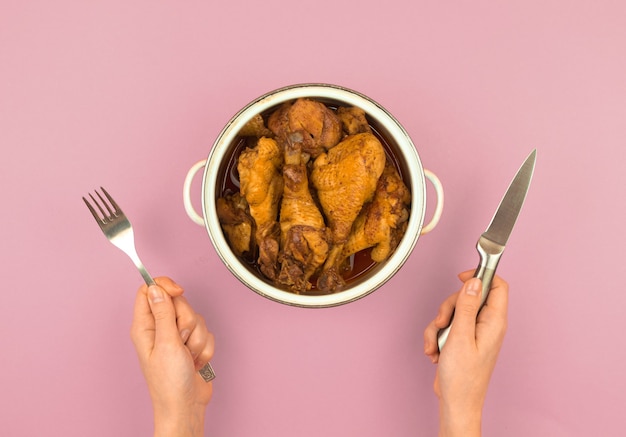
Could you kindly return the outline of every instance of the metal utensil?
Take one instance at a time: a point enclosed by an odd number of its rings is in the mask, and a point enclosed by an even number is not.
[[[510,235],[525,199],[533,175],[536,158],[536,148],[530,154],[518,171],[503,198],[488,228],[480,237],[476,246],[480,256],[480,262],[473,276],[482,280],[481,308],[487,298],[496,269],[505,248]],[[452,321],[447,328],[441,330],[438,335],[439,351],[442,349],[448,337],[452,325]]]
[[[102,231],[109,241],[129,256],[139,271],[148,286],[155,285],[155,282],[144,266],[137,254],[134,241],[134,234],[132,226],[130,222],[119,206],[104,188],[100,187],[105,198],[97,191],[95,191],[96,198],[92,194],[88,194],[98,211],[94,207],[84,196],[83,199]],[[207,363],[199,372],[203,379],[207,382],[215,379],[215,374],[210,363]]]

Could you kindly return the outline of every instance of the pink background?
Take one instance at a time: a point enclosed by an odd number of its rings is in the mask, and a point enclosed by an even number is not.
[[[153,275],[169,275],[181,283],[217,338],[215,395],[207,413],[207,436],[435,436],[438,410],[432,387],[435,368],[422,354],[422,332],[445,296],[457,290],[456,272],[476,266],[475,244],[515,171],[532,148],[538,148],[537,168],[530,193],[498,272],[511,283],[510,327],[485,406],[484,435],[529,436],[622,436],[626,386],[624,374],[624,218],[626,127],[626,7],[624,1],[341,1],[293,2],[270,0],[243,6],[242,2],[54,1],[1,0],[0,9],[0,93],[2,296],[0,323],[0,436],[148,436],[152,429],[150,403],[129,337],[133,298],[141,279],[128,259],[104,239],[80,198],[102,184],[116,197],[134,222],[139,251]],[[439,175],[447,195],[443,218],[434,232],[421,238],[404,268],[380,290],[356,303],[325,310],[290,308],[259,297],[234,279],[219,260],[204,229],[187,219],[181,197],[184,176],[191,165],[206,156],[217,134],[233,114],[252,99],[278,87],[301,82],[329,82],[364,92],[390,110],[411,134],[425,167]],[[200,206],[198,178],[193,194]]]

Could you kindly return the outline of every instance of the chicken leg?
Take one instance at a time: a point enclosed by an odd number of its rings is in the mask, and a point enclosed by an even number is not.
[[[289,287],[291,291],[299,294],[310,290],[312,286],[309,279],[324,262],[327,256],[329,248],[328,240],[329,236],[322,214],[313,200],[309,188],[305,155],[302,154],[300,141],[303,137],[299,134],[292,134],[289,142],[285,144],[285,162],[283,170],[284,189],[280,212],[281,244],[281,254],[279,258],[281,266],[278,282]]]
[[[275,279],[278,272],[278,261],[280,230],[278,223],[278,209],[283,190],[283,179],[280,171],[283,161],[282,151],[275,140],[262,136],[254,148],[246,148],[239,157],[238,168],[240,184],[240,192],[245,198],[249,206],[250,214],[254,219],[256,226],[255,236],[259,251],[258,263],[261,270],[269,279]]]
[[[327,152],[322,154],[314,161],[311,177],[331,231],[331,249],[317,284],[319,289],[329,292],[338,290],[345,284],[341,275],[341,263],[344,259],[341,255],[354,221],[365,203],[372,199],[379,179],[385,166],[386,160],[385,152],[379,140],[372,133],[361,133],[347,137]]]
[[[364,207],[355,221],[352,231],[343,249],[342,257],[348,257],[362,250],[372,247],[371,255],[372,261],[379,262],[386,260],[397,246],[405,231],[408,222],[411,194],[393,165],[387,163],[377,185],[373,200]]]

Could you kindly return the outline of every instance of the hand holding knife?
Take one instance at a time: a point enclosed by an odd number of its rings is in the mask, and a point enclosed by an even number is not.
[[[474,276],[482,280],[481,307],[487,298],[496,269],[510,235],[525,199],[533,175],[536,158],[536,148],[529,155],[511,183],[500,204],[490,224],[487,229],[478,240],[477,247],[480,257],[480,263],[475,272]],[[441,351],[448,337],[453,321],[450,325],[438,333],[438,340],[439,350]]]

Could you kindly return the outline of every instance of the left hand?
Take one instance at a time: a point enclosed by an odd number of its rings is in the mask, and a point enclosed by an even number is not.
[[[203,318],[194,311],[183,296],[183,289],[170,279],[163,277],[154,279],[158,285],[149,287],[144,285],[137,291],[131,334],[153,403],[157,435],[160,429],[164,435],[168,434],[175,425],[202,429],[205,409],[212,396],[212,382],[206,383],[197,371],[211,359],[214,351],[214,337],[206,328]]]

